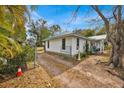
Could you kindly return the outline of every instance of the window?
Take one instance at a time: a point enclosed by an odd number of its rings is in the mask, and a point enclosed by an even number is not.
[[[62,49],[65,50],[65,39],[66,38],[62,39]]]
[[[79,38],[77,38],[77,51],[79,48]]]
[[[49,48],[49,41],[47,41],[47,48]]]

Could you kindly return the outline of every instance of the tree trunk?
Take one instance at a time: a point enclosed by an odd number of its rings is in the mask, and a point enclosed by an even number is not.
[[[124,51],[123,46],[123,42],[124,42],[121,34],[118,33],[120,29],[116,29],[117,31],[117,33],[113,36],[116,38],[113,38],[110,40],[112,45],[112,50],[110,60],[110,65],[114,66],[113,67],[113,68],[116,67],[122,67],[122,57],[124,52],[122,51]],[[110,36],[110,38],[111,38],[111,37]]]
[[[114,27],[115,28],[111,28],[110,22],[109,19],[107,19],[103,13],[102,13],[98,7],[99,6],[94,5],[96,6],[93,5],[92,7],[98,14],[102,19],[104,21],[106,28],[107,37],[108,43],[109,41],[112,45],[112,51],[111,56],[109,61],[110,61],[109,65],[113,67],[111,68],[118,67],[122,67],[122,57],[124,53],[124,20],[122,20],[122,7],[123,6],[119,5],[114,9],[113,14],[115,20]]]
[[[120,52],[117,48],[121,49],[120,48],[120,45],[117,45],[113,47],[112,48],[111,56],[109,61],[110,61],[109,65],[113,67],[111,68],[118,67],[122,67],[122,52]]]

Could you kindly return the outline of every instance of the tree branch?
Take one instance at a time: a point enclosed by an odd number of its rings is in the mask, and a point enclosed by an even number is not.
[[[71,23],[73,20],[77,18],[77,14],[80,8],[80,6],[79,4],[74,12],[73,11],[72,18],[67,24]]]
[[[115,14],[117,10],[118,6],[116,6],[113,12],[113,16],[115,19],[116,21],[117,19],[117,15]]]
[[[109,22],[106,17],[102,14],[97,5],[92,5],[91,7],[94,9],[103,20],[105,23],[105,24],[109,24]]]

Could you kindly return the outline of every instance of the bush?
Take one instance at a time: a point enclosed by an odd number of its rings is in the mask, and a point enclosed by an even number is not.
[[[87,54],[88,55],[92,55],[92,51],[88,51]]]
[[[106,45],[105,48],[105,50],[111,50],[112,48],[112,46],[110,45]]]
[[[81,58],[83,58],[87,56],[86,53],[82,53],[80,54]]]
[[[34,48],[32,48],[28,45],[27,44],[24,48],[23,46],[23,51],[19,54],[15,56],[15,57],[11,59],[7,59],[7,65],[1,65],[0,68],[1,68],[0,71],[1,74],[12,74],[16,72],[17,72],[17,67],[20,66],[21,66],[23,71],[27,70],[26,69],[27,62],[30,62],[34,60]]]
[[[80,58],[82,59],[88,56],[87,55],[86,53],[85,53],[80,53]],[[77,59],[78,59],[78,55],[77,53],[74,57]]]

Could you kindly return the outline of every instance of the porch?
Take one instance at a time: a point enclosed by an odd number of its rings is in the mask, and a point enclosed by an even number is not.
[[[97,54],[102,54],[104,51],[104,42],[106,41],[102,40],[92,40],[88,41],[88,50],[92,52],[94,54],[99,53]]]

